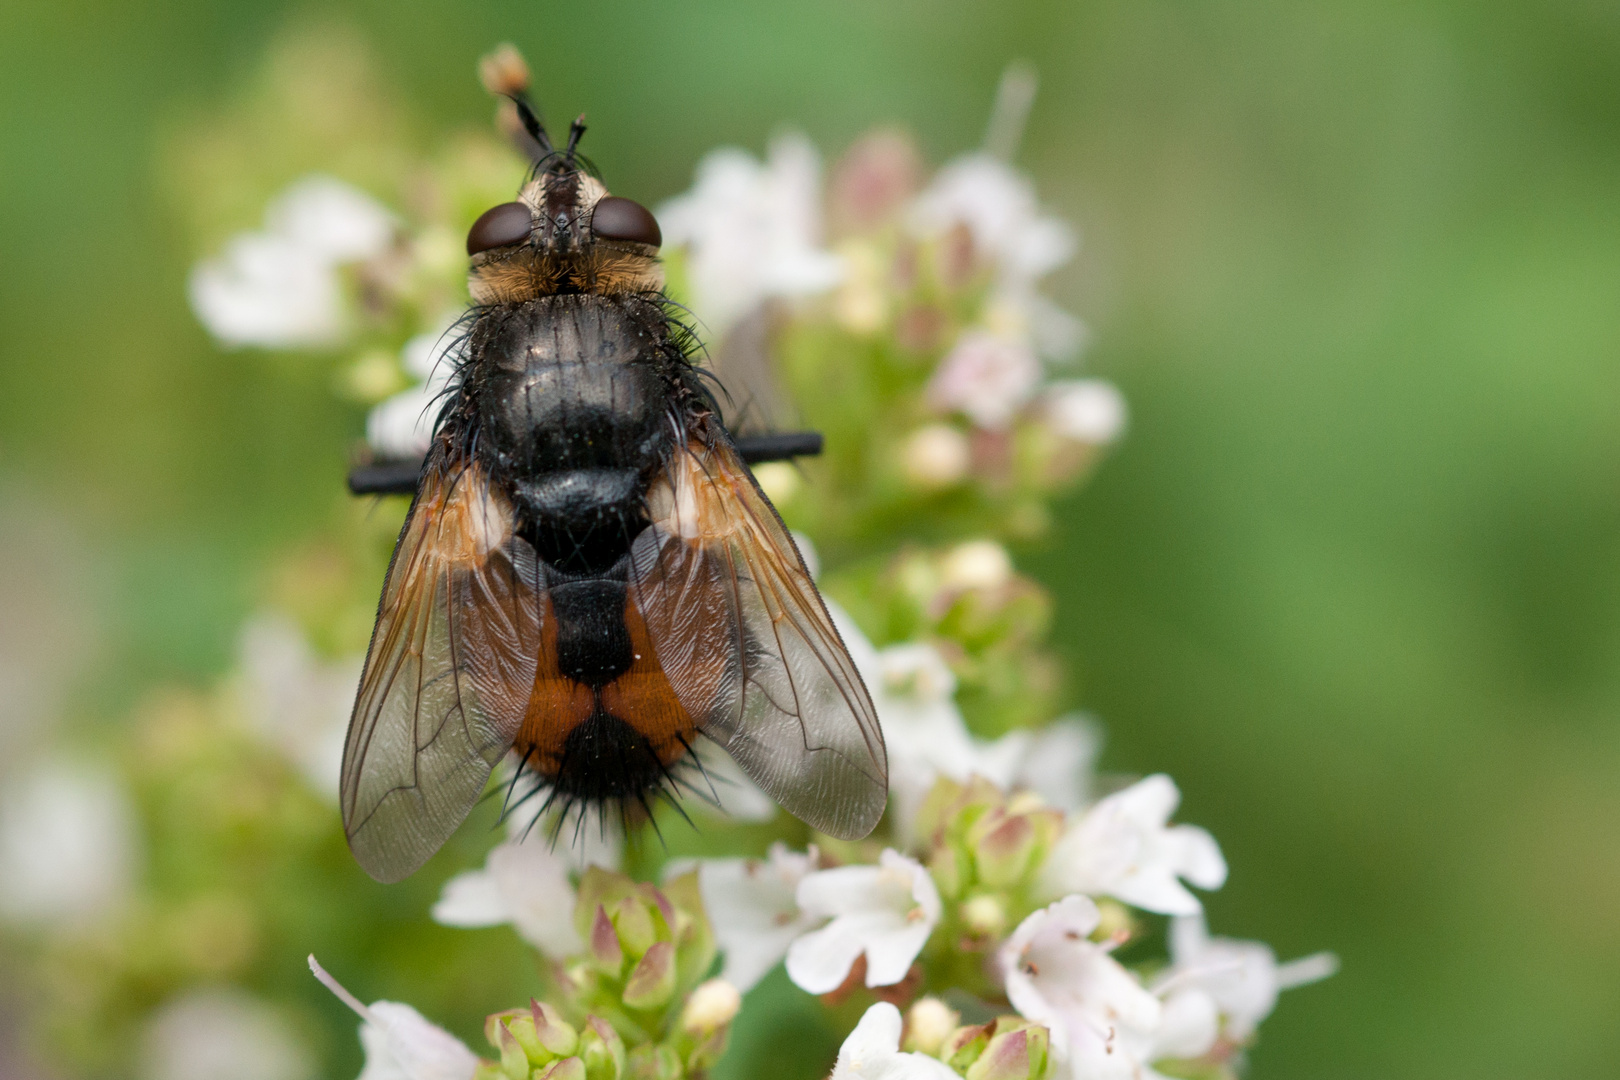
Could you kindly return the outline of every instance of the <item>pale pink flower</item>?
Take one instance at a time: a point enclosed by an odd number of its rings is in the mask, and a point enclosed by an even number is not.
[[[842,985],[859,956],[867,956],[866,985],[872,987],[891,985],[903,980],[942,915],[942,903],[931,877],[921,864],[890,849],[882,851],[879,866],[848,866],[806,874],[797,889],[798,907],[808,917],[829,919],[829,923],[794,940],[787,953],[787,973],[794,983],[810,993],[828,993]]]

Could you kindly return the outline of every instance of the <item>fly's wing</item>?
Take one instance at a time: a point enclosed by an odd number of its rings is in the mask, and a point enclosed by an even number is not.
[[[796,816],[828,835],[850,840],[866,837],[882,815],[887,797],[887,760],[880,727],[869,695],[788,532],[724,433],[690,440],[649,493],[650,524],[635,541],[631,553],[631,595],[644,620],[659,663],[681,703],[701,731],[724,746],[755,783]]]
[[[378,881],[393,882],[411,874],[438,849],[471,811],[495,765],[511,746],[521,724],[533,685],[540,640],[541,587],[536,556],[527,542],[513,535],[512,509],[475,462],[451,468],[440,451],[428,466],[392,559],[345,746],[341,782],[341,807],[350,847],[362,867]]]

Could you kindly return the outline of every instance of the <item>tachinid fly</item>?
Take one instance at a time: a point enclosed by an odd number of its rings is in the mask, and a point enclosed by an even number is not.
[[[643,206],[609,194],[575,150],[584,125],[576,120],[565,147],[555,148],[521,92],[512,95],[537,161],[517,200],[485,212],[468,233],[472,298],[453,381],[388,572],[344,752],[340,801],[350,846],[361,865],[378,880],[398,881],[427,861],[468,814],[504,757],[551,803],[646,805],[704,738],[726,749],[748,776],[789,811],[828,835],[855,840],[873,829],[887,802],[887,758],[873,705],[790,536],[744,462],[690,359],[691,342],[662,292],[658,222]]]

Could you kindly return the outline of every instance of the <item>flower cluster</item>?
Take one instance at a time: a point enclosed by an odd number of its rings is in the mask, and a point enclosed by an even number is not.
[[[745,1061],[758,1075],[1009,1080],[1230,1076],[1282,991],[1332,973],[1331,955],[1281,963],[1264,944],[1209,936],[1198,892],[1222,886],[1228,866],[1209,832],[1173,820],[1181,795],[1163,774],[1128,782],[1098,774],[1099,726],[1063,708],[1061,668],[1045,647],[1052,599],[1016,568],[1007,544],[1045,530],[1051,500],[1084,477],[1126,428],[1124,398],[1077,366],[1087,331],[1042,291],[1077,248],[1076,232],[1040,205],[1031,180],[1010,165],[1006,132],[930,174],[910,137],[888,129],[861,137],[822,177],[817,150],[802,135],[781,135],[763,156],[723,149],[702,160],[692,189],[659,206],[670,291],[695,314],[734,429],[810,427],[826,435],[825,456],[755,472],[799,540],[880,716],[890,762],[890,807],[876,834],[856,844],[815,835],[788,819],[722,755],[700,746],[704,799],[685,801],[702,832],[696,840],[665,807],[619,839],[594,821],[511,816],[498,843],[465,829],[421,875],[389,891],[362,880],[343,850],[333,794],[338,747],[401,504],[342,510],[321,535],[275,560],[260,612],[245,624],[234,669],[211,690],[162,693],[125,726],[118,775],[51,773],[0,801],[1,917],[45,929],[42,1031],[71,1075],[103,1074],[139,1039],[154,1075],[308,1080],[316,1050],[300,1041],[323,1007],[287,990],[276,972],[312,947],[339,969],[391,955],[433,958],[392,972],[398,991],[457,1031],[485,1030],[483,1055],[408,1004],[358,1001],[315,964],[316,974],[362,1017],[363,1080],[676,1080],[706,1076],[775,985],[819,998],[843,1049],[803,1063]],[[409,146],[341,35],[283,43],[257,93],[214,126],[244,137],[199,136],[175,176],[256,177],[270,203],[198,224],[206,251],[189,282],[192,309],[222,346],[310,352],[324,359],[370,455],[403,460],[422,454],[452,374],[445,359],[467,300],[459,238],[482,210],[511,198],[524,164],[492,135],[459,135],[426,152]],[[77,847],[29,825],[65,801],[77,806]],[[523,83],[522,60],[505,51],[484,66],[492,90]],[[1023,76],[1007,81],[998,116],[1029,105]],[[361,148],[347,156],[302,136],[307,128]],[[430,906],[437,926],[398,915]]]

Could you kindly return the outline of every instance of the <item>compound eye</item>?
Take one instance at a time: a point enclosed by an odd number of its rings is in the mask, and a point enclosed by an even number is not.
[[[480,216],[470,229],[467,239],[467,252],[469,256],[495,248],[524,242],[529,238],[532,227],[531,209],[523,202],[511,202],[493,207]]]
[[[661,243],[661,231],[655,218],[646,208],[627,198],[608,196],[596,202],[591,223],[591,231],[596,238],[631,242],[658,247]]]

